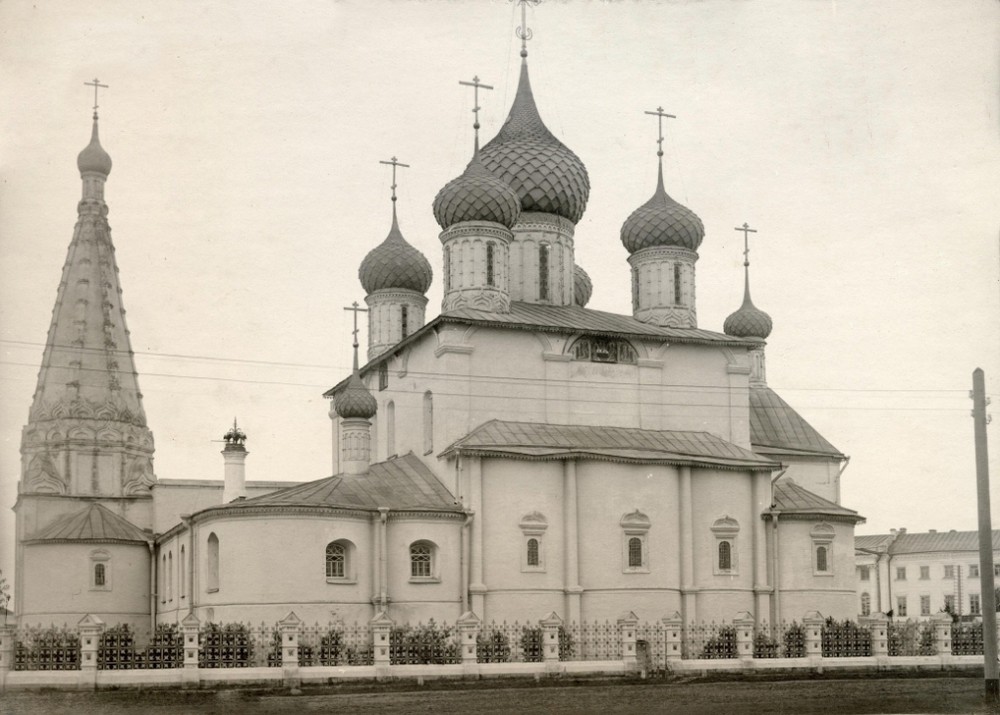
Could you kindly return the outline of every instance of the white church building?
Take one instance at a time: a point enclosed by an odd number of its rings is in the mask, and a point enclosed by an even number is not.
[[[765,343],[773,324],[751,301],[747,266],[745,301],[717,332],[697,325],[695,273],[704,230],[700,217],[668,196],[661,171],[650,198],[633,211],[623,206],[621,235],[632,271],[632,307],[620,314],[587,309],[592,283],[574,259],[574,230],[586,208],[590,186],[585,164],[544,126],[531,90],[526,49],[522,49],[519,88],[500,133],[474,153],[434,200],[433,213],[441,227],[443,302],[437,318],[424,317],[433,266],[401,233],[393,194],[387,237],[366,256],[358,271],[367,302],[367,361],[338,384],[330,389],[335,474],[305,483],[245,481],[245,436],[236,425],[226,435],[224,483],[153,476],[153,435],[144,416],[103,196],[112,161],[99,142],[96,113],[91,141],[77,158],[84,189],[21,448],[22,469],[16,506],[16,604],[19,623],[73,622],[88,613],[111,623],[178,622],[191,612],[203,621],[276,621],[292,610],[305,620],[365,621],[382,612],[399,621],[453,621],[469,609],[486,621],[531,621],[553,612],[568,621],[614,619],[627,610],[648,621],[678,612],[687,623],[730,620],[744,610],[767,622],[800,619],[808,610],[843,619],[857,615],[854,529],[864,519],[840,503],[840,477],[848,460],[766,384]]]

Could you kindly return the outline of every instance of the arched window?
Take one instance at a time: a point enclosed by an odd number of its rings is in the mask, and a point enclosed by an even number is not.
[[[825,546],[818,546],[816,549],[816,572],[828,572],[828,548]]]
[[[389,401],[386,406],[386,454],[388,458],[396,455],[395,436],[395,406],[394,401]]]
[[[486,285],[492,288],[495,284],[495,242],[489,241],[486,245]]]
[[[346,578],[347,555],[345,546],[341,543],[333,542],[326,546],[326,577],[329,579],[342,579]]]
[[[451,282],[450,267],[451,269],[451,250],[449,245],[445,245],[443,251],[443,268],[444,288],[445,294],[450,290]]]
[[[430,390],[424,393],[423,402],[423,433],[424,455],[430,454],[433,450],[433,396]]]
[[[162,554],[161,559],[161,570],[159,580],[160,597],[161,603],[166,603],[167,579],[167,558],[166,554]]]
[[[174,580],[172,551],[168,552],[167,581],[167,601],[173,601],[173,580]]]
[[[178,580],[179,584],[179,598],[183,599],[186,595],[186,555],[185,546],[181,545],[180,549],[179,568],[179,576]]]
[[[865,616],[869,616],[871,612],[871,598],[869,593],[866,592],[861,595],[861,615]]]
[[[637,568],[642,567],[643,563],[642,544],[641,538],[637,537],[630,537],[628,541],[628,564],[630,568]]]
[[[720,571],[728,571],[732,569],[732,548],[729,541],[720,541],[718,547],[718,567]]]
[[[105,564],[101,563],[94,564],[94,586],[100,588],[106,586],[106,569]]]
[[[627,341],[618,339],[589,336],[585,336],[578,339],[571,348],[571,354],[575,360],[606,363],[637,364],[637,355],[635,350]]]
[[[674,291],[674,305],[682,305],[682,282],[681,265],[678,263],[674,263],[673,268],[674,279],[673,283]]]
[[[433,547],[427,542],[420,541],[413,543],[410,547],[411,578],[416,579],[428,579],[433,577]]]
[[[537,538],[529,538],[527,542],[527,553],[526,557],[528,566],[539,566],[539,542]]]
[[[550,244],[542,242],[539,246],[538,266],[539,272],[539,300],[549,300],[550,296],[549,285],[549,266]]]
[[[219,590],[219,569],[220,565],[219,540],[213,531],[209,536],[207,542],[207,590],[211,592]]]
[[[89,586],[90,590],[95,590],[110,591],[112,586],[111,581],[111,560],[110,553],[103,549],[96,549],[90,553],[90,561],[89,576],[91,580]]]
[[[405,338],[409,335],[408,314],[408,305],[401,305],[401,338]]]

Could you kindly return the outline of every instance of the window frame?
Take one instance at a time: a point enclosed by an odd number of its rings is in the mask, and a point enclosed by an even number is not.
[[[522,533],[520,564],[522,572],[528,573],[533,572],[540,573],[546,571],[545,545],[545,534],[548,526],[546,517],[538,511],[533,511],[521,517],[519,527]],[[537,541],[538,551],[538,564],[531,564],[529,558],[529,549],[531,540]]]
[[[538,280],[539,284],[538,297],[538,301],[551,302],[550,277],[550,267],[551,245],[547,242],[543,241],[539,243],[538,260]]]
[[[811,556],[813,575],[819,577],[834,577],[833,543],[835,539],[835,528],[827,522],[818,522],[809,533],[812,540],[812,556]],[[823,559],[825,563],[821,564],[820,555],[823,552]],[[822,564],[826,567],[821,569]]]
[[[970,578],[979,578],[979,564],[969,564],[968,577]]]
[[[982,601],[979,593],[969,593],[969,615],[976,616],[982,616]]]
[[[408,549],[409,583],[413,584],[436,583],[440,583],[438,572],[437,546],[433,542],[426,539],[419,539],[410,543]],[[414,573],[414,567],[416,563],[427,563],[427,575]],[[415,552],[416,549],[427,549],[426,559],[418,562],[414,560]]]
[[[89,590],[94,591],[112,591],[112,582],[111,553],[104,549],[96,549],[90,552],[88,560],[88,570]],[[102,565],[104,574],[104,579],[102,584],[97,584],[97,567]]]
[[[926,566],[919,566],[919,580],[930,580],[930,565]]]
[[[738,539],[740,528],[738,521],[727,514],[713,522],[711,529],[715,538],[715,547],[713,555],[713,574],[717,576],[730,576],[739,574]],[[729,568],[724,568],[721,561],[723,544],[727,544],[729,548],[729,554],[730,564]]]
[[[571,342],[567,353],[573,361],[588,362],[599,364],[638,365],[638,351],[629,341],[621,338],[606,338],[589,335],[582,335]],[[608,354],[614,353],[613,359],[598,359],[598,348],[608,348]]]
[[[354,550],[354,544],[346,539],[335,539],[326,544],[324,551],[324,572],[326,583],[331,584],[356,584],[356,576],[353,570],[354,564],[353,554]],[[339,549],[341,557],[341,575],[331,575],[330,569],[331,561],[331,549]]]
[[[920,595],[920,616],[930,616],[931,603],[931,599],[930,595]]]
[[[206,592],[211,593],[219,592],[221,579],[220,569],[221,561],[221,552],[220,540],[217,534],[213,530],[206,539]]]
[[[651,523],[647,515],[637,509],[623,516],[619,522],[622,529],[622,572],[626,574],[633,574],[650,573],[648,533],[651,527]],[[640,564],[633,566],[631,558],[633,539],[637,539],[640,550]]]
[[[908,606],[907,599],[907,595],[897,595],[896,600],[896,617],[907,617]]]
[[[907,570],[906,566],[896,566],[896,581],[907,581]]]
[[[871,616],[871,597],[870,593],[866,591],[861,594],[861,610],[860,615],[866,617]]]
[[[946,564],[943,568],[943,579],[955,579],[955,566],[951,564]]]

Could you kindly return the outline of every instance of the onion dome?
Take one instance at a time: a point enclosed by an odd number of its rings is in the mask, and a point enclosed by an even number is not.
[[[337,413],[342,419],[370,419],[377,413],[377,404],[376,400],[361,380],[356,369],[352,374],[345,388],[334,395],[334,406]]]
[[[78,168],[81,173],[94,172],[107,176],[110,172],[112,167],[112,161],[110,157],[100,144],[98,133],[98,120],[95,112],[90,143],[78,154]]]
[[[467,221],[488,221],[498,223],[510,228],[516,223],[521,211],[520,199],[517,194],[510,186],[499,179],[484,166],[477,152],[460,176],[451,181],[440,190],[434,200],[433,209],[435,217],[442,229],[446,229],[455,224]]]
[[[578,306],[585,307],[591,297],[593,288],[591,279],[584,269],[578,265],[574,265],[574,303]]]
[[[664,191],[662,165],[659,168],[657,188],[652,198],[633,212],[622,225],[620,236],[623,244],[630,254],[645,248],[661,246],[686,248],[692,250],[697,250],[704,236],[704,229],[701,219],[691,210],[675,201]]]
[[[772,319],[768,314],[756,308],[752,302],[750,295],[748,273],[748,268],[745,283],[745,294],[743,304],[738,310],[727,317],[723,327],[725,334],[741,338],[755,338],[766,339],[772,330]]]
[[[404,239],[399,229],[394,204],[393,205],[392,226],[386,239],[366,255],[359,269],[359,279],[365,291],[369,294],[381,289],[408,289],[424,294],[431,285],[433,274],[431,266],[423,254]]]
[[[483,147],[481,153],[482,163],[493,173],[513,188],[519,197],[522,211],[534,211],[560,215],[574,223],[578,222],[584,213],[590,190],[588,174],[582,161],[553,135],[543,123],[537,110],[531,90],[526,63],[522,63],[518,89],[508,117],[496,137]]]

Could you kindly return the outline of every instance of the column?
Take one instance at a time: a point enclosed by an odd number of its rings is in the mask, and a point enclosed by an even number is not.
[[[483,563],[483,509],[482,486],[482,463],[480,458],[471,456],[468,460],[469,476],[469,492],[471,509],[474,513],[470,549],[471,582],[469,589],[471,599],[471,610],[478,614],[486,615],[485,604],[485,596],[487,592],[487,588],[484,582]]]
[[[686,624],[694,624],[697,619],[697,590],[694,579],[693,530],[692,520],[693,518],[691,472],[690,467],[686,466],[679,467],[680,485],[679,521],[681,548],[681,589],[683,609],[683,617]]]
[[[767,568],[767,546],[766,531],[767,525],[759,515],[768,509],[771,503],[770,476],[768,472],[752,472],[754,509],[752,527],[753,568],[754,566],[753,582],[755,601],[754,611],[759,625],[759,619],[765,619],[770,611],[770,595],[773,590],[768,581]]]
[[[563,492],[564,504],[564,556],[565,560],[564,579],[564,588],[566,596],[566,615],[570,623],[579,623],[581,619],[581,598],[583,590],[579,582],[579,564],[578,509],[576,460],[565,460],[563,464],[564,488]]]

